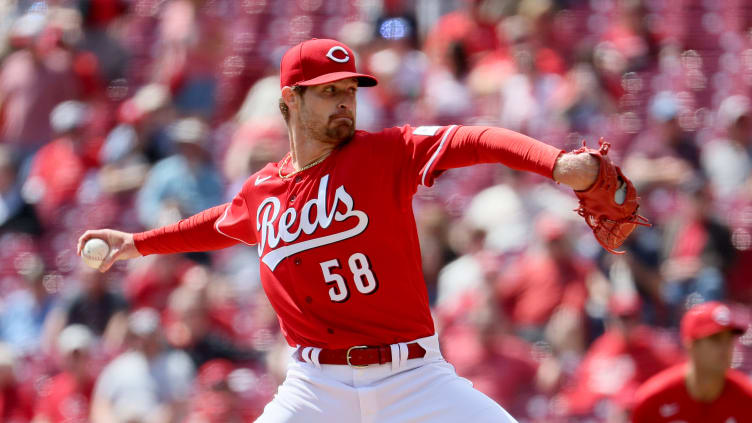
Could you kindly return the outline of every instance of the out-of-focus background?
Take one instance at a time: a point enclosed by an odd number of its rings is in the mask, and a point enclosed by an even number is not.
[[[287,352],[275,317],[259,285],[256,249],[240,246],[209,254],[155,256],[119,263],[105,275],[86,268],[75,254],[75,240],[85,229],[108,227],[134,232],[167,224],[232,198],[244,180],[268,161],[278,161],[287,150],[286,132],[278,110],[278,64],[285,49],[309,37],[338,38],[355,49],[359,68],[380,78],[379,86],[358,91],[358,126],[368,131],[403,124],[475,124],[505,126],[567,150],[603,137],[612,143],[611,155],[640,190],[641,211],[655,226],[636,229],[621,257],[603,252],[576,213],[573,193],[540,178],[489,165],[449,171],[432,188],[419,191],[414,203],[423,251],[425,277],[445,355],[463,375],[523,422],[621,422],[632,404],[634,388],[653,374],[684,359],[676,325],[688,305],[718,298],[749,314],[752,298],[752,1],[732,0],[7,0],[0,2],[0,420],[6,422],[246,422],[255,419],[282,379]],[[732,366],[752,375],[752,329],[738,341]]]

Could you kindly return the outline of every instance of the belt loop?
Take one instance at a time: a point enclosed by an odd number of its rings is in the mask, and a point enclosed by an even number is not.
[[[310,357],[313,363],[319,369],[321,369],[321,364],[319,361],[319,356],[322,350],[321,348],[313,347],[311,350]]]
[[[310,355],[313,348],[311,347],[305,347],[304,349],[303,347],[302,353],[301,355],[304,361],[310,364],[313,364]]]
[[[409,351],[406,343],[399,343],[400,357],[400,367],[404,366],[407,363]]]
[[[392,371],[397,371],[400,367],[400,349],[398,344],[392,344],[388,347],[390,347],[392,360],[391,361]]]

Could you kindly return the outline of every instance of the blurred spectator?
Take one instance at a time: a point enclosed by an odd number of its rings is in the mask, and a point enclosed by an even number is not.
[[[727,201],[736,196],[741,195],[748,200],[750,199],[750,175],[752,175],[752,118],[749,98],[741,95],[734,95],[723,100],[719,106],[717,119],[721,130],[725,130],[725,137],[713,140],[705,145],[702,154],[702,164],[719,199]]]
[[[289,142],[287,136],[286,128],[279,117],[256,118],[242,122],[233,132],[231,141],[223,158],[223,173],[226,179],[230,184],[227,191],[230,195],[234,195],[248,176],[260,170],[269,162],[275,162],[281,159],[287,151]]]
[[[255,410],[239,395],[237,383],[233,383],[233,378],[239,376],[238,368],[231,362],[223,359],[215,359],[206,363],[199,369],[191,402],[191,409],[185,423],[238,423],[247,422],[259,416],[253,414]]]
[[[458,375],[469,379],[474,387],[496,401],[517,419],[525,419],[528,413],[528,403],[538,391],[536,376],[539,364],[534,360],[532,345],[511,333],[512,327],[500,311],[492,296],[487,292],[479,291],[474,294],[466,294],[457,310],[453,310],[451,318],[441,320],[441,334],[442,350],[446,359],[454,365]]]
[[[631,166],[640,166],[635,172],[635,182],[644,185],[654,184],[675,185],[693,177],[692,173],[701,172],[700,150],[696,143],[694,133],[684,130],[679,122],[687,112],[677,94],[669,91],[661,91],[652,98],[648,108],[648,114],[653,125],[639,135],[630,147],[630,160],[646,160],[646,163],[631,164]]]
[[[55,304],[55,299],[48,291],[44,283],[45,267],[41,257],[35,254],[27,253],[19,260],[21,274],[24,285],[5,296],[0,313],[0,340],[8,344],[17,353],[21,355],[35,355],[41,350],[48,351],[47,339],[49,335],[45,331],[50,329],[44,325],[48,316]]]
[[[34,423],[59,423],[87,421],[89,414],[89,405],[96,375],[95,368],[91,361],[91,353],[95,340],[93,335],[87,327],[79,324],[74,324],[65,328],[60,334],[57,344],[57,352],[62,364],[62,372],[54,376],[40,392],[40,396],[36,402]]]
[[[728,227],[713,216],[714,195],[706,185],[700,185],[690,189],[682,195],[685,202],[678,219],[674,218],[666,224],[663,236],[665,244],[662,265],[662,274],[665,279],[664,294],[667,302],[678,312],[690,294],[697,293],[704,300],[722,300],[725,296],[726,277],[736,258],[736,251],[731,242],[731,233]]]
[[[508,268],[496,283],[496,295],[506,315],[515,326],[518,334],[531,342],[542,340],[544,328],[554,314],[565,312],[571,317],[566,332],[570,333],[569,342],[580,345],[578,349],[583,351],[584,333],[572,338],[571,329],[583,327],[584,307],[588,295],[587,284],[598,272],[594,262],[575,254],[568,230],[567,223],[561,218],[552,214],[544,213],[536,220],[536,232],[542,243],[541,248],[532,248]],[[560,326],[559,331],[566,330]]]
[[[131,191],[142,186],[150,165],[171,154],[167,140],[166,129],[167,124],[172,118],[173,112],[170,105],[171,97],[167,87],[157,84],[148,84],[138,89],[132,98],[127,99],[119,106],[117,119],[120,123],[111,130],[106,137],[100,153],[100,160],[103,165],[100,175],[100,183],[104,191],[117,193]]]
[[[122,345],[126,330],[127,303],[123,297],[108,287],[108,276],[81,263],[78,268],[75,281],[79,284],[61,300],[61,304],[49,315],[52,334],[58,333],[66,326],[73,324],[82,324],[91,330],[96,336],[100,336],[105,350],[110,351],[116,350]]]
[[[661,332],[643,323],[641,319],[639,300],[632,294],[625,293],[615,295],[611,298],[609,319],[605,333],[593,342],[574,375],[573,379],[566,384],[561,394],[562,406],[559,412],[573,420],[590,416],[603,421],[609,415],[622,413],[630,406],[633,395],[638,386],[653,375],[675,363],[681,357],[679,349],[669,334]]]
[[[189,357],[182,351],[166,350],[160,330],[160,317],[154,309],[142,309],[131,314],[128,319],[128,349],[105,367],[96,382],[92,401],[91,420],[97,422],[108,423],[145,421],[157,423],[179,421],[185,416],[189,391],[195,370]]]
[[[637,393],[632,419],[634,423],[685,421],[689,423],[712,422],[735,422],[752,421],[752,409],[748,406],[752,397],[752,382],[743,374],[730,368],[735,339],[745,331],[748,325],[739,321],[737,316],[726,305],[716,302],[708,302],[692,307],[681,320],[681,337],[688,354],[689,362],[671,367],[642,384]]]
[[[58,46],[60,32],[47,24],[47,16],[41,12],[29,12],[16,21],[11,32],[11,43],[18,48],[4,59],[0,70],[0,142],[11,145],[21,153],[22,157],[26,157],[51,139],[52,133],[49,121],[45,119],[56,105],[77,96],[77,85],[72,70],[72,58],[70,53]]]
[[[203,210],[221,203],[223,190],[220,174],[213,164],[206,148],[208,141],[209,133],[205,123],[196,118],[187,118],[176,122],[169,132],[177,150],[176,154],[155,164],[151,170],[138,196],[137,204],[140,220],[145,227],[151,228],[174,222]]]
[[[12,350],[6,344],[0,344],[0,418],[3,422],[12,423],[22,423],[29,422],[32,417],[32,410],[34,398],[32,388],[18,379],[19,364]]]
[[[172,347],[179,348],[187,353],[198,367],[211,360],[220,358],[229,360],[233,362],[251,362],[257,358],[257,352],[239,348],[232,343],[231,339],[217,330],[212,330],[212,323],[209,313],[207,293],[205,286],[198,287],[188,284],[173,291],[168,301],[168,308],[166,312],[167,323],[165,329],[167,339]]]
[[[19,177],[19,159],[8,146],[0,145],[0,233],[9,232],[22,232],[37,235],[41,234],[42,228],[34,208],[22,195],[22,181]]]
[[[53,226],[61,208],[75,203],[77,191],[89,168],[94,167],[97,163],[87,160],[85,132],[88,111],[85,104],[75,101],[66,101],[56,106],[50,116],[52,130],[59,137],[44,146],[33,156],[28,178],[23,188],[25,198],[34,204],[36,210],[43,223],[49,227]]]
[[[125,76],[126,66],[128,62],[128,53],[122,45],[121,41],[113,35],[113,29],[116,25],[118,19],[127,11],[127,4],[125,0],[85,0],[76,2],[78,9],[84,33],[76,47],[81,51],[93,55],[91,59],[91,66],[95,68],[101,78],[106,82],[112,81]]]
[[[181,255],[156,255],[144,257],[139,266],[132,268],[123,279],[123,292],[131,308],[135,310],[145,307],[163,311],[167,306],[169,295],[181,284],[181,278],[189,267],[196,264]]]

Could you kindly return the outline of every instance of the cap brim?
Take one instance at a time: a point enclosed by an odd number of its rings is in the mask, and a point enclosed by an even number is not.
[[[695,340],[711,336],[724,331],[729,331],[735,335],[743,335],[747,330],[746,326],[742,326],[741,324],[732,323],[728,325],[709,325],[702,328],[697,329],[694,333],[690,335],[691,340]]]
[[[311,86],[324,84],[350,78],[358,78],[358,86],[363,87],[371,87],[378,84],[378,80],[374,77],[370,75],[351,72],[335,72],[330,74],[321,75],[315,78],[297,83],[294,85],[307,86]]]

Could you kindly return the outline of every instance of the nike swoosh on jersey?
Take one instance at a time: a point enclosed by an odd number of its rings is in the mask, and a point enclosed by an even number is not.
[[[259,185],[265,181],[271,178],[271,176],[267,176],[262,178],[259,176],[257,176],[256,181],[255,179],[254,185]]]

